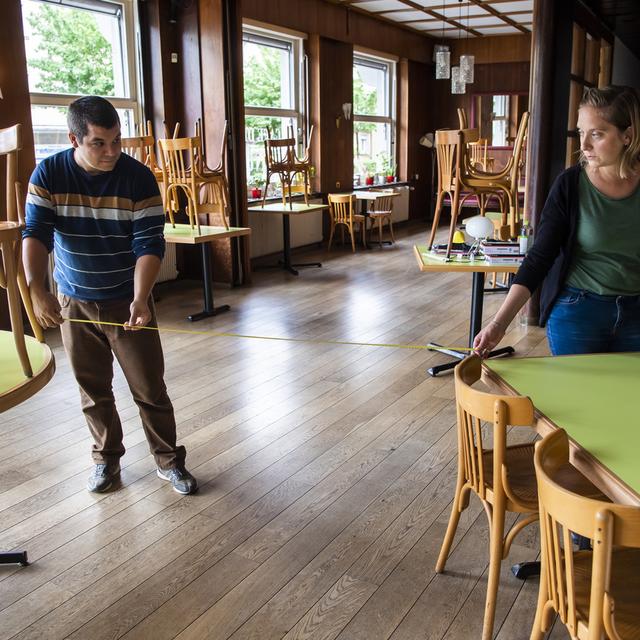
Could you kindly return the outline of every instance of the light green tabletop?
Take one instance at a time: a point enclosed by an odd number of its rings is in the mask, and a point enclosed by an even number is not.
[[[188,224],[176,224],[174,228],[170,223],[166,223],[164,229],[164,237],[167,242],[185,244],[199,244],[213,240],[248,235],[252,234],[250,227],[231,227],[228,229],[222,226],[218,227],[202,225],[200,227],[200,233],[198,233],[198,228],[194,226],[193,228]]]
[[[283,205],[282,202],[272,202],[265,204],[265,207],[259,206],[253,206],[248,208],[248,212],[259,213],[286,214],[291,215],[302,214],[310,212],[321,211],[328,208],[328,205],[320,203],[310,204],[306,204],[299,202],[293,202]]]
[[[40,343],[30,336],[25,336],[26,344],[30,362],[33,370],[33,378],[25,378],[17,353],[13,335],[10,331],[0,331],[0,410],[6,409],[24,400],[44,386],[49,380],[53,374],[54,367],[52,353],[48,346]]]
[[[486,367],[497,374],[519,394],[529,396],[537,409],[558,426],[564,428],[572,439],[610,470],[640,496],[640,353],[629,353],[493,360],[485,362]]]
[[[435,254],[428,250],[426,246],[414,245],[414,253],[421,271],[469,272],[498,273],[511,272],[516,273],[520,264],[489,264],[483,258],[478,260],[452,254],[451,259],[447,261],[444,254]]]

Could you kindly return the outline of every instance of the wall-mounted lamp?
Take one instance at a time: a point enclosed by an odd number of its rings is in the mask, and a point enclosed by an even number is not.
[[[347,121],[351,119],[352,107],[352,103],[342,103],[342,113],[336,117],[336,127],[339,128],[341,119],[347,120]]]

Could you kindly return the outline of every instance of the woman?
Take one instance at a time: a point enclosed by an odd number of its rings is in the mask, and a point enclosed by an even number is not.
[[[601,89],[586,89],[580,104],[578,121],[581,149],[580,163],[566,170],[556,179],[543,209],[534,244],[525,259],[504,302],[496,315],[474,339],[474,350],[484,357],[499,343],[511,321],[541,283],[540,323],[547,326],[547,337],[552,355],[606,352],[640,351],[640,99],[635,89],[621,86],[611,86]]]

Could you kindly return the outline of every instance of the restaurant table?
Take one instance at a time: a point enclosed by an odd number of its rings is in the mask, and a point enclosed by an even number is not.
[[[32,396],[45,386],[53,376],[55,369],[55,363],[53,355],[49,347],[30,336],[25,336],[26,346],[33,372],[33,376],[29,378],[25,376],[18,356],[12,332],[8,331],[0,331],[0,413],[5,411],[19,404]],[[15,564],[28,565],[27,553],[24,551],[0,553],[0,564]]]
[[[482,326],[485,273],[514,273],[519,269],[519,264],[499,264],[494,263],[489,264],[483,259],[458,259],[454,256],[448,261],[442,256],[436,255],[427,250],[427,246],[414,246],[414,252],[421,272],[463,272],[472,273],[472,284],[468,346],[472,349],[474,339]],[[435,376],[444,371],[453,369],[468,353],[442,347],[436,343],[430,342],[426,347],[448,354],[458,360],[427,369],[430,375]],[[491,352],[488,357],[495,357],[514,353],[513,347],[507,346]]]
[[[307,204],[295,202],[291,202],[284,204],[281,202],[266,204],[264,207],[260,206],[249,207],[248,211],[253,213],[270,214],[277,214],[282,215],[283,225],[283,259],[279,262],[278,266],[292,274],[297,276],[298,272],[294,267],[305,267],[309,266],[320,267],[323,265],[319,262],[307,263],[300,263],[292,264],[291,259],[290,222],[289,217],[292,215],[297,216],[315,212],[320,212],[328,208],[328,205],[322,204]]]
[[[164,227],[165,242],[176,244],[200,245],[203,274],[203,291],[204,307],[202,311],[188,316],[189,320],[194,322],[205,318],[214,316],[229,310],[229,305],[214,306],[212,282],[212,266],[210,242],[214,240],[247,236],[251,235],[251,229],[243,227],[232,227],[228,229],[224,227],[200,226],[200,234],[197,228],[193,228],[188,224],[176,224],[175,227],[168,223]]]
[[[640,377],[640,353],[621,353],[521,358],[483,363],[483,380],[491,387],[510,393],[529,396],[535,407],[536,429],[542,436],[559,427],[566,430],[570,440],[571,463],[591,480],[603,493],[616,502],[640,506],[640,465],[638,459],[640,448],[640,414],[637,401]]]

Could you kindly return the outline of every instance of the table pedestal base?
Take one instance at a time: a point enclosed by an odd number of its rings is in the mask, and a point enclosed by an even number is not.
[[[458,361],[463,359],[470,354],[467,352],[461,352],[449,349],[443,348],[436,343],[429,343],[427,346],[428,349],[441,352],[456,358],[456,360],[452,362],[434,366],[428,369],[427,372],[434,377],[443,372],[453,369],[458,363]],[[488,356],[489,358],[505,356],[514,353],[513,347],[509,346],[492,351]]]
[[[0,552],[0,565],[19,564],[22,566],[26,566],[29,564],[27,558],[27,551],[21,552]]]
[[[525,580],[530,577],[539,576],[541,568],[540,562],[536,561],[532,561],[530,562],[524,562],[516,564],[511,567],[511,571],[515,577],[521,580]]]

